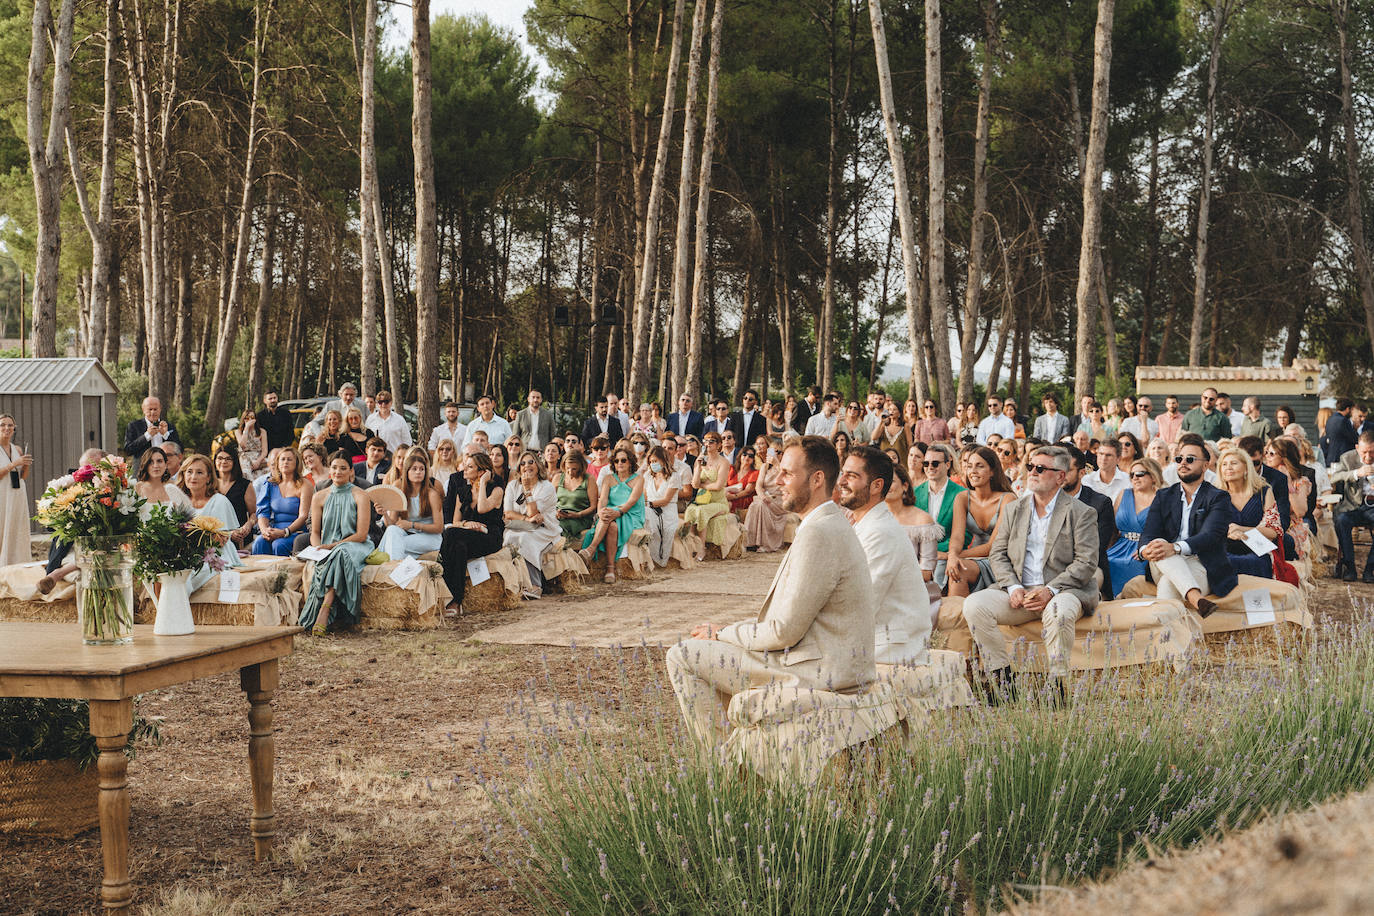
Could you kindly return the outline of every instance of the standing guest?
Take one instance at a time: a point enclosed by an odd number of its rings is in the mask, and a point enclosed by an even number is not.
[[[967,406],[964,402],[960,401],[955,404],[954,414],[946,421],[952,435],[952,441],[958,438],[958,434],[965,421],[967,414]]]
[[[845,414],[837,423],[831,434],[832,440],[840,433],[846,434],[850,445],[868,444],[869,438],[867,424],[863,416],[863,409],[857,401],[850,401],[847,406]]]
[[[1157,419],[1158,436],[1168,445],[1172,447],[1177,441],[1182,432],[1182,427],[1184,416],[1180,410],[1180,402],[1176,396],[1170,395],[1165,398],[1165,410]]]
[[[706,451],[694,464],[691,485],[696,496],[694,502],[686,510],[680,530],[683,534],[697,532],[705,536],[709,522],[717,516],[728,512],[728,500],[726,492],[731,466],[721,453],[721,437],[709,431],[703,439]],[[705,555],[703,542],[703,551],[696,559],[703,562]]]
[[[782,506],[783,493],[779,483],[780,463],[780,451],[770,448],[760,471],[756,486],[756,497],[747,509],[745,520],[745,548],[761,553],[769,553],[782,549],[788,511]]]
[[[1183,433],[1179,439],[1177,462],[1178,483],[1160,490],[1144,523],[1139,554],[1149,564],[1150,576],[1157,584],[1159,597],[1179,599],[1204,618],[1216,610],[1216,603],[1207,595],[1226,596],[1237,586],[1236,574],[1227,554],[1225,541],[1234,513],[1227,495],[1202,479],[1208,460],[1205,442],[1198,433]]]
[[[939,559],[938,543],[945,536],[943,530],[928,513],[916,507],[910,478],[905,468],[894,464],[894,481],[886,498],[891,511],[911,541],[918,558],[918,563],[932,613],[932,618],[937,617],[941,598],[941,588],[934,578]]]
[[[436,445],[434,463],[431,468],[431,473],[441,490],[446,492],[449,478],[453,474],[459,472],[459,451],[454,441],[449,439],[443,439]]]
[[[653,421],[654,433],[652,438],[656,438],[665,430],[667,426],[660,403],[656,401],[651,403],[651,410]]]
[[[761,435],[766,435],[768,431],[767,420],[758,408],[759,402],[758,395],[752,389],[743,392],[741,409],[731,413],[728,420],[729,427],[735,434],[736,441],[742,445],[754,442]]]
[[[546,480],[541,460],[534,452],[524,452],[516,465],[517,477],[505,490],[503,519],[505,526],[504,543],[514,547],[526,564],[532,587],[524,597],[538,598],[541,594],[543,585],[542,564],[543,554],[554,542],[562,537],[557,517],[557,498],[555,485]]]
[[[677,501],[679,479],[672,469],[663,448],[655,447],[649,452],[645,480],[644,497],[646,502],[645,525],[650,534],[650,553],[656,567],[665,567],[671,556],[671,549],[679,524]]]
[[[1350,420],[1353,428],[1357,437],[1364,431],[1368,430],[1369,426],[1367,422],[1367,411],[1363,405],[1358,403],[1351,409]]]
[[[32,456],[13,444],[16,424],[12,414],[0,414],[0,462],[4,463],[0,472],[8,475],[8,480],[0,485],[0,566],[31,562],[29,502],[26,481],[33,462]]]
[[[1132,462],[1138,460],[1144,456],[1139,440],[1131,432],[1118,432],[1116,440],[1119,447],[1120,455],[1118,466],[1122,468],[1129,468]]]
[[[756,495],[756,487],[759,474],[756,455],[756,447],[744,446],[738,450],[739,454],[731,468],[726,491],[730,501],[730,511],[736,513],[747,510]]]
[[[215,489],[211,461],[203,455],[192,454],[187,456],[182,466],[183,487],[194,515],[215,518],[220,522],[226,534],[238,527],[237,514],[227,498]],[[218,572],[207,562],[192,573],[188,583],[188,594],[193,594]],[[236,567],[242,564],[232,539],[227,539],[218,551],[225,567]]]
[[[1114,437],[1119,430],[1123,418],[1120,403],[1117,399],[1113,398],[1107,401],[1103,419],[1103,426],[1108,431],[1108,435]]]
[[[1355,449],[1358,435],[1350,419],[1355,404],[1350,398],[1338,398],[1334,412],[1327,421],[1324,431],[1325,442],[1322,446],[1324,455],[1329,463],[1335,463],[1348,452]]]
[[[1090,395],[1084,395],[1080,400],[1079,412],[1070,418],[1070,429],[1075,431],[1084,426],[1091,423],[1091,408],[1096,402],[1094,397]]]
[[[1252,396],[1245,398],[1243,402],[1243,414],[1244,418],[1237,433],[1239,437],[1255,436],[1267,441],[1281,434],[1283,428],[1279,427],[1274,421],[1262,414],[1259,398]]]
[[[385,526],[378,548],[392,560],[417,557],[440,548],[442,541],[443,517],[443,492],[430,474],[430,469],[423,451],[409,453],[403,462],[403,478],[397,483],[406,498],[405,511],[385,510],[383,514]]]
[[[395,452],[403,446],[411,446],[413,441],[409,425],[402,412],[392,412],[392,394],[387,391],[379,391],[376,397],[377,411],[366,420],[366,428],[383,441],[390,452]]]
[[[1111,436],[1111,432],[1106,427],[1103,422],[1104,418],[1103,406],[1097,402],[1093,402],[1088,409],[1087,419],[1079,425],[1076,431],[1086,433],[1089,440],[1099,442]]]
[[[569,543],[580,543],[585,533],[594,523],[593,517],[598,503],[598,494],[596,482],[590,474],[585,457],[581,451],[569,451],[563,458],[560,472],[554,479],[557,503],[556,516],[563,534]]]
[[[873,588],[862,547],[841,510],[830,501],[838,473],[834,451],[824,439],[805,438],[784,451],[781,479],[786,507],[802,517],[793,545],[783,559],[760,613],[724,628],[707,623],[693,629],[689,638],[670,649],[664,662],[690,733],[700,745],[712,749],[723,736],[724,712],[732,696],[752,687],[771,686],[843,692],[871,682],[877,677],[872,655],[875,642]]]
[[[1182,423],[1182,431],[1195,433],[1202,436],[1204,440],[1214,441],[1232,436],[1230,416],[1216,409],[1218,394],[1215,388],[1207,387],[1201,394],[1199,406],[1191,409],[1184,416]]]
[[[139,458],[148,448],[161,446],[165,441],[174,441],[181,443],[176,431],[162,417],[162,406],[159,398],[149,396],[142,401],[142,417],[131,422],[126,429],[124,451],[132,458]]]
[[[957,429],[957,443],[960,447],[977,444],[981,423],[979,411],[976,403],[970,402],[964,406],[963,419]]]
[[[554,420],[552,412],[542,409],[543,400],[541,391],[531,390],[527,397],[527,406],[518,413],[514,422],[513,433],[518,436],[526,447],[536,452],[554,438]]]
[[[1138,557],[1141,533],[1157,492],[1163,484],[1162,473],[1158,464],[1150,458],[1134,460],[1129,466],[1130,488],[1117,495],[1114,510],[1114,522],[1120,538],[1107,548],[1107,579],[1112,585],[1112,597],[1119,595],[1126,583],[1139,576],[1147,575],[1148,565]]]
[[[978,424],[976,440],[979,445],[988,445],[988,436],[994,434],[1006,439],[1015,438],[1015,422],[1002,413],[1002,400],[994,395],[990,395],[985,405],[989,415]]]
[[[884,408],[881,419],[881,423],[875,431],[874,444],[884,450],[890,449],[894,450],[900,455],[905,456],[909,448],[910,440],[908,436],[907,426],[903,423],[902,419],[893,408]]]
[[[453,445],[455,453],[460,452],[466,440],[467,430],[466,426],[459,422],[459,406],[454,400],[447,400],[444,405],[444,421],[434,428],[428,440],[428,448],[431,453],[436,453],[441,442],[447,438]]]
[[[922,465],[926,479],[914,488],[915,505],[932,516],[941,527],[943,534],[938,547],[940,554],[948,552],[949,539],[953,522],[953,509],[955,498],[965,488],[949,479],[955,452],[948,444],[934,444],[927,448]],[[943,588],[945,578],[942,570],[935,576]]]
[[[355,469],[355,484],[361,488],[366,489],[383,482],[386,475],[392,465],[385,442],[381,438],[373,437],[367,441],[365,458],[363,462],[354,465]]]
[[[294,418],[289,410],[279,407],[279,393],[275,387],[268,387],[264,393],[264,405],[262,410],[258,411],[257,426],[266,433],[268,450],[291,446],[295,439]]]
[[[1118,437],[1125,433],[1131,433],[1139,442],[1147,442],[1159,434],[1159,423],[1150,417],[1152,410],[1152,402],[1148,396],[1141,396],[1137,401],[1134,415],[1124,418],[1118,432]]]
[[[478,415],[469,422],[467,429],[469,438],[478,431],[485,433],[489,442],[496,443],[504,442],[510,436],[512,431],[509,422],[495,414],[496,401],[490,393],[484,393],[479,398],[477,403]]]
[[[636,463],[631,450],[618,445],[611,454],[611,470],[606,487],[601,488],[596,527],[585,534],[581,554],[589,565],[597,553],[604,549],[607,555],[608,567],[603,581],[610,585],[616,581],[616,566],[622,546],[626,544],[631,533],[645,526],[644,475],[636,472]]]
[[[812,435],[827,438],[832,434],[838,421],[838,416],[840,397],[837,392],[831,392],[825,395],[820,411],[811,415],[807,420],[803,435]]]
[[[800,435],[805,435],[811,418],[821,412],[823,404],[823,389],[814,385],[808,388],[806,393],[800,401],[795,402],[793,412],[789,421],[791,428]]]
[[[1137,416],[1137,401],[1134,395],[1130,394],[1126,394],[1122,399],[1122,409],[1123,421]]]
[[[1216,406],[1219,413],[1226,417],[1230,425],[1229,436],[1239,436],[1241,425],[1246,417],[1241,411],[1233,410],[1230,395],[1224,392],[1218,392]]]
[[[992,584],[995,578],[988,557],[1006,506],[1016,499],[1009,480],[1005,476],[994,450],[985,446],[978,446],[965,455],[962,466],[967,489],[955,494],[952,513],[952,523],[945,569],[949,595],[965,597]]]
[[[996,585],[973,594],[964,603],[963,614],[982,655],[983,665],[1000,698],[1011,697],[1011,646],[998,628],[999,624],[1018,625],[1041,619],[1050,676],[1058,699],[1063,702],[1076,621],[1096,608],[1100,595],[1094,580],[1099,552],[1094,512],[1086,505],[1061,491],[1071,462],[1065,449],[1049,445],[1030,455],[1028,469],[1030,495],[1008,506],[991,548],[990,561]]]
[[[140,511],[141,520],[146,521],[153,507],[158,505],[176,508],[189,508],[189,501],[182,490],[170,482],[170,475],[166,469],[165,452],[159,447],[153,447],[145,450],[139,467],[135,489],[146,500]]]
[[[253,543],[252,554],[260,555],[290,556],[295,534],[304,529],[310,520],[311,500],[314,494],[313,486],[306,483],[300,472],[299,454],[289,447],[276,452],[268,481],[257,503],[257,526],[260,533]]]
[[[631,418],[629,414],[631,407],[629,397],[619,397],[608,393],[607,397],[610,411],[620,422],[621,428],[627,436],[631,425]]]
[[[235,433],[241,465],[245,476],[251,480],[255,479],[266,473],[267,459],[270,451],[265,431],[258,428],[256,421],[256,412],[251,408],[247,408],[241,414],[239,427]]]
[[[1011,438],[1023,440],[1026,438],[1025,421],[1017,412],[1017,403],[1012,399],[1008,398],[1003,401],[1002,412],[1004,417],[1011,420],[1013,425],[1013,434]]]
[[[1084,486],[1088,456],[1077,449],[1069,449],[1070,468],[1066,473],[1063,487],[1065,494],[1082,502],[1092,508],[1096,514],[1099,547],[1098,568],[1101,572],[1100,590],[1104,599],[1109,600],[1114,593],[1107,553],[1109,548],[1119,538],[1114,519],[1114,508],[1112,500],[1100,492]],[[1125,480],[1125,474],[1117,474],[1121,479]]]
[[[1276,409],[1274,418],[1276,428],[1282,430],[1296,421],[1296,417],[1291,407],[1284,405]],[[1330,407],[1319,408],[1316,419],[1316,428],[1320,434],[1325,428],[1326,423],[1334,412]]]
[[[704,419],[701,413],[693,409],[693,398],[687,394],[682,394],[678,400],[678,411],[668,416],[667,421],[667,429],[676,435],[686,436],[691,435],[700,436],[704,430]]]
[[[444,508],[445,520],[450,520],[443,532],[440,553],[443,576],[452,597],[445,610],[450,616],[460,613],[465,592],[469,561],[497,552],[502,547],[504,528],[502,514],[504,490],[496,481],[490,456],[478,452],[465,455],[461,477],[451,478]]]
[[[341,626],[355,625],[360,618],[361,577],[363,564],[374,548],[368,536],[369,505],[364,492],[353,484],[353,466],[347,456],[337,452],[330,458],[331,487],[313,495],[307,512],[312,519],[310,545],[328,550],[328,555],[316,564],[298,623],[316,636],[325,635],[330,624]]]
[[[908,426],[909,444],[919,442],[927,444],[951,442],[953,435],[953,429],[947,421],[937,415],[935,402],[928,397],[922,404],[919,419],[913,419],[909,413]],[[915,402],[909,402],[913,414],[915,410]]]
[[[1108,502],[1115,502],[1116,498],[1127,488],[1128,481],[1125,475],[1118,470],[1121,457],[1119,444],[1114,438],[1106,438],[1100,442],[1096,451],[1097,469],[1086,474],[1082,481],[1083,485],[1105,496]]]
[[[213,460],[214,484],[217,492],[225,496],[235,513],[238,525],[231,530],[231,541],[241,548],[248,544],[256,523],[256,501],[249,496],[250,484],[243,476],[240,463],[231,449],[222,448],[216,452]]]
[[[705,422],[704,427],[707,432],[714,432],[722,436],[730,430],[728,404],[722,399],[717,399],[711,403],[711,414]]]
[[[608,442],[617,442],[624,436],[626,431],[617,418],[609,413],[608,402],[607,398],[599,398],[595,403],[594,415],[586,420],[582,427],[580,438],[585,443],[591,443],[598,438],[604,439]]]
[[[1270,553],[1256,555],[1245,540],[1249,531],[1255,530],[1278,549],[1283,533],[1272,489],[1258,473],[1248,454],[1242,448],[1230,448],[1223,451],[1218,460],[1218,470],[1223,490],[1231,501],[1234,517],[1228,528],[1226,546],[1230,561],[1236,573],[1274,579],[1273,559]]]
[[[332,409],[338,410],[346,419],[349,408],[357,408],[361,415],[366,408],[365,403],[357,400],[358,388],[353,382],[346,382],[339,388],[338,398],[327,402],[324,406],[325,411]]]
[[[910,588],[910,584],[919,574],[918,558],[910,540],[885,500],[893,482],[894,466],[877,448],[857,445],[841,467],[836,486],[840,506],[847,510],[855,533],[866,556],[873,595],[875,636],[874,659],[876,663],[894,665],[927,665],[931,619],[928,595],[923,589]]]
[[[325,413],[321,434],[318,443],[325,450],[327,455],[343,449],[348,445],[352,445],[352,439],[345,434],[342,415],[336,410],[330,410]]]

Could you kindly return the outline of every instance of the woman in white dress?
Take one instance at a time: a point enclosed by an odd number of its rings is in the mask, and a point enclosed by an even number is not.
[[[563,536],[557,517],[557,495],[555,486],[544,478],[542,463],[538,455],[525,451],[520,457],[517,466],[518,478],[507,486],[504,500],[503,515],[505,521],[504,542],[507,546],[514,546],[526,563],[533,589],[526,597],[538,597],[542,592],[542,554],[552,543]]]
[[[152,447],[143,454],[137,477],[136,490],[146,501],[140,510],[140,518],[145,521],[150,517],[152,508],[157,505],[180,507],[190,510],[192,506],[185,493],[175,485],[168,482],[171,475],[167,470],[165,453],[158,447]]]
[[[0,473],[8,474],[8,480],[0,481],[0,566],[31,562],[29,503],[26,482],[33,458],[12,443],[17,424],[11,414],[0,414]]]
[[[670,468],[663,447],[655,446],[648,454],[644,496],[646,501],[645,526],[650,534],[650,553],[656,566],[665,567],[671,555],[672,544],[679,525],[677,499],[680,481]]]
[[[238,528],[237,515],[227,497],[218,492],[213,475],[213,468],[208,458],[198,454],[189,454],[184,459],[181,468],[181,477],[187,498],[195,515],[216,518],[223,524],[226,535]],[[207,563],[193,573],[188,583],[188,594],[192,595],[218,572]],[[220,555],[226,567],[236,567],[242,564],[233,541],[227,538],[220,550]]]
[[[443,515],[442,507],[443,495],[436,482],[432,479],[426,454],[423,449],[415,449],[406,457],[404,465],[404,477],[396,483],[406,496],[407,506],[405,513],[388,509],[384,514],[386,525],[378,549],[394,560],[417,557],[440,548],[442,541]]]

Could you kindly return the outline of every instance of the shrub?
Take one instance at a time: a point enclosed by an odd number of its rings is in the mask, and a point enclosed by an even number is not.
[[[99,753],[95,738],[89,733],[89,712],[86,700],[58,699],[0,698],[0,760],[28,761],[73,759],[82,770],[95,761]],[[136,744],[145,741],[160,743],[159,723],[136,713],[125,749],[126,754],[131,760],[135,755]]]

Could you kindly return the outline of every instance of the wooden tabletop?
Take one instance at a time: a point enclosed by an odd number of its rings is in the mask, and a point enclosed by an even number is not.
[[[232,670],[290,654],[298,627],[201,626],[187,636],[155,636],[151,625],[135,626],[133,644],[122,646],[85,646],[76,623],[0,622],[0,696],[61,697],[96,699],[120,699],[158,688]]]

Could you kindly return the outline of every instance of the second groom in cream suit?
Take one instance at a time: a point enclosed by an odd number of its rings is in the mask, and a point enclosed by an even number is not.
[[[726,736],[724,712],[734,695],[750,688],[771,685],[846,693],[874,681],[875,606],[865,553],[843,512],[830,499],[838,474],[838,457],[830,441],[809,435],[785,449],[778,478],[786,508],[802,516],[794,540],[777,571],[757,618],[719,627],[704,623],[666,654],[666,668],[688,727],[698,741],[712,747]]]

